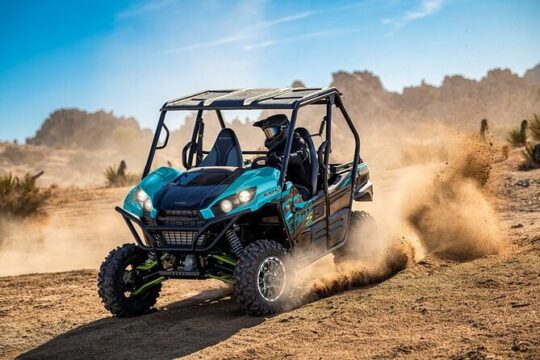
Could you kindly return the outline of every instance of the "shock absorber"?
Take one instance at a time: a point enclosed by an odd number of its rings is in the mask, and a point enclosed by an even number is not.
[[[232,251],[236,258],[240,258],[239,257],[243,249],[243,247],[239,238],[237,234],[236,235],[236,230],[234,226],[233,226],[226,232],[225,236],[230,247]]]

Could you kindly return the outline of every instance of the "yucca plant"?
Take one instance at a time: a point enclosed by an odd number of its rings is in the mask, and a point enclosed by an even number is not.
[[[531,136],[534,140],[540,141],[540,114],[536,113],[534,115],[533,113],[529,119],[529,128]]]
[[[127,168],[124,161],[121,161],[118,169],[115,165],[107,167],[104,174],[106,178],[109,187],[120,187],[132,185],[136,184],[140,180],[140,176],[138,174],[125,172]]]
[[[520,166],[520,170],[527,170],[531,169],[540,168],[540,143],[535,145],[528,143],[525,148],[522,152],[522,154],[524,161]]]
[[[528,124],[527,120],[523,120],[521,123],[520,128],[511,130],[508,135],[507,140],[513,147],[519,147],[524,146],[527,142],[527,134]]]
[[[26,217],[43,213],[43,208],[51,194],[50,190],[44,190],[39,188],[36,184],[36,180],[42,173],[33,176],[27,173],[22,179],[11,174],[0,176],[0,215],[8,215],[13,216]]]

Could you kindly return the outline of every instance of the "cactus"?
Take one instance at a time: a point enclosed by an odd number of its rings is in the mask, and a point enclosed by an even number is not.
[[[526,143],[527,138],[528,122],[525,118],[521,123],[520,126],[520,136],[523,140],[524,138],[524,143]]]
[[[489,130],[488,124],[488,120],[484,118],[484,119],[481,120],[480,134],[482,139],[485,139],[486,134]]]
[[[122,159],[119,165],[117,173],[118,173],[118,176],[123,177],[127,176],[126,175],[126,172],[127,166],[125,161],[123,160]]]

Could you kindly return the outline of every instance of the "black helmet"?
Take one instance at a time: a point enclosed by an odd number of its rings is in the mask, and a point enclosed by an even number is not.
[[[287,130],[289,126],[289,121],[286,115],[282,114],[277,114],[269,117],[265,119],[260,120],[254,123],[253,126],[259,127],[264,131],[266,138],[265,142],[265,146],[270,150],[274,149],[284,141],[286,137]]]

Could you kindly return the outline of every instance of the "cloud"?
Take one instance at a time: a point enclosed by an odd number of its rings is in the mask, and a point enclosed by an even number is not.
[[[256,30],[269,28],[280,24],[302,20],[311,16],[336,12],[343,11],[358,7],[364,4],[352,4],[349,5],[324,9],[306,11],[295,14],[257,23],[250,26],[242,30],[242,33],[250,35],[231,36],[203,42],[190,44],[166,50],[166,53],[175,53],[190,50],[215,47],[226,44],[235,43],[251,38],[255,38],[257,33]],[[328,33],[328,31],[324,31],[303,35],[300,37],[294,37],[283,40],[271,40],[256,44],[243,46],[243,50],[250,50],[258,48],[266,47],[281,43],[286,43],[295,42],[305,38],[309,38],[322,35],[324,33]]]
[[[253,27],[256,28],[265,28],[273,26],[279,24],[303,19],[313,15],[316,12],[310,11],[306,11],[301,13],[294,15],[287,16],[268,21],[259,23],[254,25]]]
[[[436,14],[443,6],[447,0],[422,0],[419,8],[415,10],[405,12],[402,16],[396,18],[390,19],[382,19],[383,24],[392,25],[396,27],[401,27],[412,21]]]
[[[255,35],[239,35],[237,36],[231,36],[209,41],[191,44],[170,49],[165,52],[169,53],[173,53],[196,49],[207,48],[218,46],[231,43],[236,43],[254,36]],[[253,30],[257,29],[268,28],[283,23],[290,22],[302,19],[312,15],[311,10],[294,15],[292,15],[254,24],[243,31],[246,34],[253,34]]]
[[[297,36],[289,37],[283,39],[277,40],[270,40],[255,44],[245,45],[242,49],[248,51],[257,49],[282,44],[288,44],[298,42],[306,39],[323,37],[326,36],[333,36],[353,32],[358,30],[345,30],[335,29],[333,30],[327,30],[315,32],[310,33]]]
[[[136,4],[116,14],[116,19],[125,19],[142,15],[149,12],[157,11],[167,6],[177,2],[177,0],[156,0],[154,1],[150,1],[142,3]]]
[[[231,43],[235,43],[245,39],[249,38],[249,35],[240,35],[238,36],[234,36],[226,37],[211,41],[191,44],[175,48],[168,49],[166,52],[169,53],[175,53],[190,50],[213,47]]]

